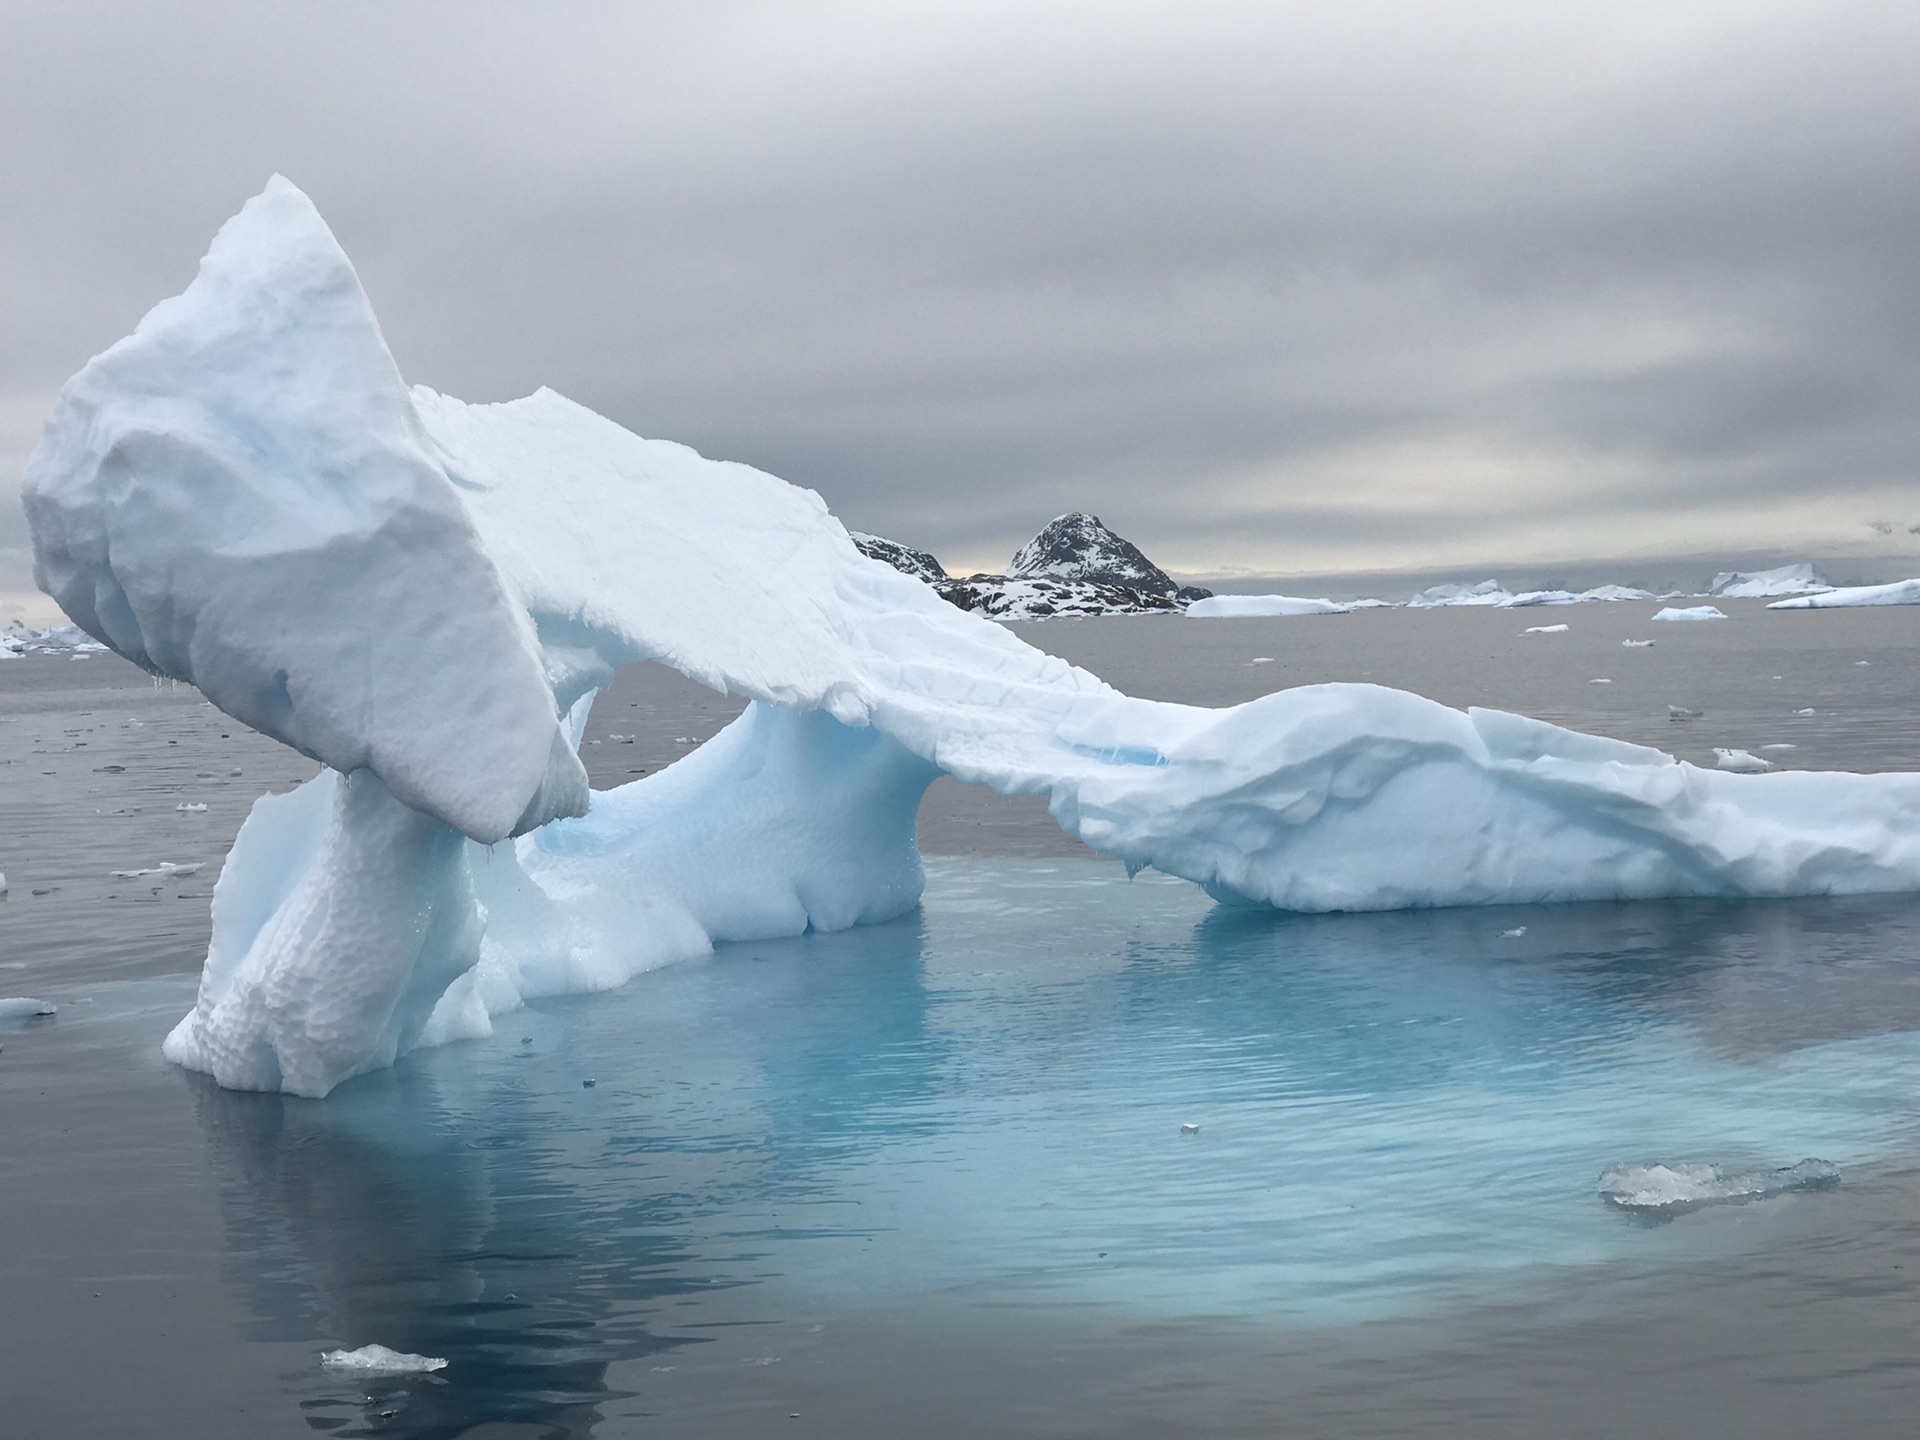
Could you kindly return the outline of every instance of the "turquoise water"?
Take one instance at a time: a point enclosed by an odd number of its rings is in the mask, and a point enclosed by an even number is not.
[[[610,1398],[678,1384],[683,1351],[754,1363],[762,1332],[914,1310],[960,1295],[1008,1314],[1065,1312],[1332,1333],[1360,1322],[1446,1315],[1627,1262],[1643,1267],[1737,1260],[1782,1215],[1816,1225],[1826,1192],[1654,1224],[1607,1208],[1594,1182],[1611,1163],[1662,1160],[1769,1169],[1814,1156],[1840,1165],[1843,1184],[1914,1154],[1920,1077],[1920,908],[1913,899],[1730,905],[1701,902],[1301,917],[1217,908],[1190,886],[1091,862],[933,860],[923,911],[886,927],[729,948],[606,994],[547,1003],[503,1020],[495,1038],[423,1053],[315,1102],[233,1093],[170,1075],[203,1136],[218,1198],[224,1267],[261,1343],[392,1347],[450,1359],[433,1380],[345,1382],[304,1364],[286,1375],[287,1401],[315,1431],[452,1436],[505,1419],[583,1435]],[[178,982],[101,987],[57,1018],[74,1040],[135,1028],[149,1047],[186,998]]]

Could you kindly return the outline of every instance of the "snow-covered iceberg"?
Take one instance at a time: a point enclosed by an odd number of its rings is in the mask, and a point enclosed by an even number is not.
[[[1777,601],[1766,607],[1773,610],[1868,607],[1920,604],[1920,578],[1881,585],[1839,588]]]
[[[1434,586],[1422,591],[1408,602],[1409,608],[1465,607],[1524,608],[1536,606],[1653,599],[1650,592],[1616,584],[1605,584],[1580,592],[1557,589],[1511,592],[1493,578],[1471,585],[1451,583]]]
[[[1354,607],[1324,598],[1308,598],[1277,595],[1215,595],[1187,604],[1185,614],[1195,618],[1228,618],[1293,617],[1350,613]]]
[[[1710,596],[1736,598],[1764,598],[1822,592],[1832,589],[1817,572],[1811,563],[1801,563],[1758,572],[1722,572],[1715,576],[1707,592]]]
[[[532,995],[603,987],[715,944],[859,924],[909,910],[923,885],[912,821],[922,792],[941,772],[1011,793],[1046,794],[1058,824],[1096,849],[1197,882],[1223,902],[1321,910],[1691,895],[1779,895],[1920,889],[1920,777],[1706,772],[1653,750],[1368,685],[1303,686],[1222,711],[1133,699],[861,552],[815,493],[627,430],[551,392],[479,407],[402,383],[350,264],[304,195],[279,179],[222,229],[193,284],[70,381],[25,477],[39,580],[87,631],[154,672],[197,683],[221,708],[327,763],[320,778],[256,805],[215,888],[213,937],[196,1007],[167,1040],[167,1055],[230,1086],[316,1095],[419,1044],[486,1032],[492,1016]],[[755,703],[720,736],[664,772],[591,796],[574,753],[593,694],[619,663],[653,659]]]

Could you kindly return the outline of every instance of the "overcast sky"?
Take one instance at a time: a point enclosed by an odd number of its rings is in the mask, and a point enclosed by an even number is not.
[[[0,550],[27,544],[16,479],[63,379],[188,280],[216,227],[278,170],[312,194],[360,271],[405,375],[470,400],[507,399],[546,383],[632,427],[815,486],[849,524],[926,546],[956,568],[995,567],[1054,513],[1092,509],[1173,570],[1293,572],[1443,566],[1738,548],[1919,550],[1920,307],[1920,7],[1911,0],[1633,0],[991,3],[426,3],[422,0],[84,5],[0,0]]]

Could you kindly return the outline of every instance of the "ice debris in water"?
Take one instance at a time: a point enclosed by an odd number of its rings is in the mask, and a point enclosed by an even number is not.
[[[1691,721],[1700,717],[1703,712],[1695,710],[1682,706],[1670,704],[1668,708],[1668,717],[1670,721],[1675,722]]]
[[[1717,769],[1739,773],[1762,773],[1773,768],[1770,762],[1742,749],[1723,747],[1713,747]]]
[[[57,1007],[45,1000],[29,997],[0,997],[0,1019],[27,1018],[57,1014]]]
[[[446,1359],[402,1352],[377,1344],[370,1344],[351,1351],[345,1349],[322,1352],[321,1364],[328,1369],[387,1374],[427,1373],[445,1369],[449,1363]]]
[[[1829,1188],[1840,1183],[1840,1170],[1829,1162],[1809,1157],[1794,1165],[1770,1170],[1725,1172],[1717,1165],[1692,1162],[1612,1165],[1601,1173],[1596,1184],[1603,1200],[1617,1208],[1640,1213],[1677,1214],[1706,1205],[1748,1202],[1794,1192]]]
[[[1518,938],[1524,936],[1527,932],[1527,926],[1519,926],[1500,932],[1500,938]]]
[[[205,813],[208,809],[207,804],[184,802],[176,805],[176,811],[187,813]]]
[[[1623,648],[1652,648],[1657,642],[1650,640],[1623,639],[1621,643]]]
[[[203,868],[205,862],[195,862],[184,864],[162,861],[158,866],[150,868],[111,871],[112,878],[135,879],[156,876],[166,878],[192,876]]]
[[[1200,1128],[1198,1124],[1189,1122],[1181,1124],[1180,1133],[1183,1135],[1189,1136],[1197,1134]]]
[[[1559,624],[1527,627],[1523,634],[1549,634],[1564,633],[1568,631],[1570,627],[1564,623]]]

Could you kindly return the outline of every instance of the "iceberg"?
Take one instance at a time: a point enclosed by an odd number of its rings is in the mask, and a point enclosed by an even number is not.
[[[1920,579],[1912,579],[1884,585],[1838,588],[1773,602],[1766,608],[1773,610],[1861,607],[1920,604]]]
[[[1707,592],[1710,596],[1737,598],[1763,598],[1821,592],[1832,589],[1816,571],[1812,563],[1801,563],[1758,572],[1722,572],[1715,576]]]
[[[1691,607],[1664,607],[1651,617],[1652,621],[1667,622],[1699,622],[1727,619],[1726,615],[1718,607],[1707,605]]]
[[[1290,617],[1349,613],[1355,607],[1322,598],[1314,599],[1275,595],[1216,595],[1194,601],[1185,607],[1185,615],[1196,618]]]
[[[606,988],[718,944],[850,927],[910,911],[925,883],[913,830],[921,794],[941,774],[1047,800],[1056,823],[1098,851],[1195,882],[1221,903],[1316,911],[1629,898],[1863,893],[1920,888],[1920,775],[1738,774],[1685,765],[1664,752],[1365,684],[1299,686],[1221,710],[1131,698],[865,553],[817,495],[759,471],[635,434],[551,391],[479,406],[402,383],[353,268],[304,194],[278,177],[220,231],[192,284],[69,381],[25,475],[38,581],[90,635],[154,673],[197,684],[219,708],[325,763],[314,781],[256,802],[215,885],[211,942],[195,1007],[166,1039],[167,1057],[231,1087],[317,1096],[418,1046],[489,1033],[493,1018],[538,995]],[[591,794],[575,752],[595,693],[619,665],[648,659],[753,702],[729,727],[664,771]]]
[[[1606,584],[1581,592],[1556,589],[1510,592],[1492,578],[1474,585],[1444,584],[1428,588],[1408,602],[1409,608],[1429,608],[1459,606],[1482,606],[1498,608],[1524,608],[1536,606],[1653,599],[1651,592],[1614,584]]]

